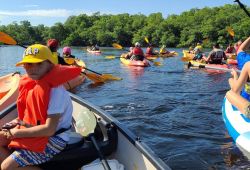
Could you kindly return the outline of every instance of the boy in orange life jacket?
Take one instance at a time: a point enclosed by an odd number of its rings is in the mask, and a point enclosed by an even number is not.
[[[81,73],[81,68],[68,66],[62,66],[55,63],[52,57],[52,54],[48,47],[38,44],[30,46],[25,50],[22,61],[18,62],[16,66],[22,65],[26,71],[27,75],[24,75],[20,81],[19,88],[19,95],[17,101],[18,118],[9,123],[9,125],[17,125],[9,130],[0,131],[0,153],[1,168],[2,170],[11,169],[32,169],[41,169],[35,166],[50,160],[55,155],[61,152],[66,146],[69,139],[68,132],[71,124],[72,114],[72,102],[68,93],[65,89],[62,84],[77,76]],[[6,145],[13,150],[7,149]]]

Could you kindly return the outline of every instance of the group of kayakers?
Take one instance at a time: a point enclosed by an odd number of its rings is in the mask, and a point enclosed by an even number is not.
[[[193,60],[203,63],[214,64],[223,64],[225,59],[226,61],[228,58],[232,58],[233,55],[236,55],[236,51],[238,50],[238,46],[236,46],[237,48],[236,50],[235,47],[230,44],[229,45],[225,51],[222,49],[218,43],[213,44],[213,48],[209,53],[207,57],[206,56],[203,52],[203,49],[201,44],[199,43],[197,43],[197,46],[193,49],[191,46],[189,49],[189,53],[194,54]]]
[[[136,42],[134,47],[130,47],[129,50],[129,51],[125,57],[126,59],[135,60],[143,61],[146,57],[147,56],[151,56],[160,55],[158,54],[163,55],[168,54],[171,52],[167,50],[165,45],[164,45],[161,47],[159,52],[154,50],[154,47],[149,42],[147,49],[146,47],[146,52],[144,55],[143,49],[142,51],[141,44],[138,42]]]
[[[213,64],[223,64],[223,60],[225,60],[232,57],[232,55],[236,55],[237,65],[237,69],[241,70],[239,77],[235,69],[232,69],[232,78],[229,78],[229,84],[231,89],[227,92],[226,96],[230,103],[233,105],[242,113],[248,118],[250,118],[250,54],[246,52],[250,47],[250,37],[248,37],[243,43],[240,39],[237,43],[234,44],[230,43],[225,51],[222,49],[218,43],[214,43],[212,51],[208,54],[208,57],[205,56],[203,52],[202,47],[200,43],[197,43],[197,45],[194,49],[192,48],[189,49],[189,53],[195,54],[193,59],[202,63]]]

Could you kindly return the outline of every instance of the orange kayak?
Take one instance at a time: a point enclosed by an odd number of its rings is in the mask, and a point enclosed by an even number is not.
[[[18,89],[20,78],[21,77],[19,73],[14,73],[10,74],[0,77],[0,111],[4,110],[5,108],[16,101],[18,94]]]

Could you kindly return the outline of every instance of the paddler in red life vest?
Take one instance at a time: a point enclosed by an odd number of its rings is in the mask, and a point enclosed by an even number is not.
[[[10,122],[5,124],[0,132],[0,148],[1,152],[0,156],[1,168],[2,170],[17,169],[39,169],[41,169],[35,166],[48,161],[63,150],[66,147],[69,137],[67,132],[71,126],[72,112],[73,108],[71,99],[68,93],[65,89],[62,84],[78,76],[81,72],[81,68],[70,66],[63,66],[55,63],[55,61],[49,48],[40,44],[36,44],[30,46],[25,50],[22,61],[18,62],[15,66],[23,66],[27,74],[22,77],[19,84],[19,93],[17,103],[18,117]]]
[[[144,54],[142,48],[141,50],[141,46],[139,42],[137,42],[136,41],[135,46],[133,49],[133,54],[131,58],[129,59],[132,60],[143,61],[144,59]]]
[[[152,44],[149,44],[149,45],[146,50],[146,55],[150,55],[148,56],[153,55],[157,55],[155,52],[153,47]]]

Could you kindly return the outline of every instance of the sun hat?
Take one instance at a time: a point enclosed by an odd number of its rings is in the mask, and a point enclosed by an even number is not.
[[[26,63],[38,63],[42,62],[46,60],[49,60],[51,63],[56,64],[56,62],[54,58],[52,57],[52,53],[48,47],[40,44],[35,44],[28,47],[27,48],[24,52],[22,61],[21,61],[17,63],[16,62],[16,66],[18,66],[22,65]]]
[[[49,39],[47,42],[47,46],[50,47],[55,48],[59,46],[59,42],[55,39]]]
[[[63,53],[65,54],[69,54],[70,56],[71,52],[71,48],[67,46],[63,48]]]

